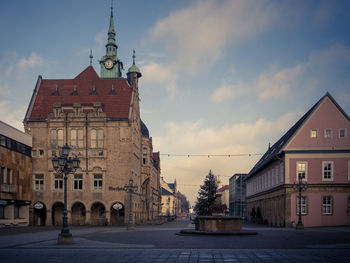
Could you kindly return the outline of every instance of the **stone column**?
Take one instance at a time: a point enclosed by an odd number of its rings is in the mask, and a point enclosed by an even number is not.
[[[52,226],[52,211],[48,209],[46,211],[46,220],[45,225],[48,226]]]
[[[86,225],[90,225],[91,223],[91,211],[90,210],[86,210],[85,223]]]
[[[106,221],[105,219],[105,226],[106,224],[109,225],[111,224],[111,212],[108,210],[106,210],[105,213],[106,213],[105,217]]]

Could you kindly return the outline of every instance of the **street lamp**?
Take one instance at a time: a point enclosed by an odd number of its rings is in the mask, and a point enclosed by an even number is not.
[[[298,176],[298,181],[297,185],[294,181],[293,188],[295,190],[297,189],[299,193],[298,196],[299,196],[298,205],[299,203],[298,212],[298,222],[296,226],[296,229],[304,229],[304,226],[302,222],[301,209],[302,201],[302,197],[301,193],[307,189],[307,182],[303,183],[302,179],[302,175],[300,173]]]
[[[55,171],[60,174],[64,174],[64,202],[63,221],[63,225],[60,233],[58,239],[58,244],[72,244],[72,236],[70,232],[68,227],[67,212],[67,176],[69,173],[73,173],[79,168],[80,160],[76,155],[73,159],[69,157],[70,148],[67,143],[62,147],[59,158],[55,154],[52,160],[52,165]]]
[[[133,195],[134,191],[137,191],[138,187],[137,185],[133,185],[133,180],[134,179],[130,178],[129,182],[130,183],[124,186],[124,190],[129,192],[130,205],[129,214],[129,221],[127,227],[128,230],[132,230],[134,227],[133,223],[132,206],[132,193]]]

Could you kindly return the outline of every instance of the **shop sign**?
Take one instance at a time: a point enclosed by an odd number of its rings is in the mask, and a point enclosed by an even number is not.
[[[34,206],[35,209],[43,209],[44,205],[40,202],[37,202]]]
[[[121,210],[123,207],[121,203],[116,203],[113,205],[113,209],[117,210]]]

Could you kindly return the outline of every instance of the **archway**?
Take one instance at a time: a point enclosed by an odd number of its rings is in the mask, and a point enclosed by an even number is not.
[[[120,202],[115,202],[111,207],[110,212],[111,210],[111,220],[110,224],[113,225],[124,225],[125,215],[125,209],[124,204],[123,204]]]
[[[83,225],[85,224],[86,216],[86,210],[84,204],[80,203],[82,202],[77,202],[75,203],[74,203],[71,209],[72,225]]]
[[[36,202],[33,206],[33,224],[36,226],[45,226],[46,224],[46,206],[44,203],[40,202]]]
[[[94,225],[105,225],[106,221],[106,211],[105,207],[102,203],[98,202],[95,202],[91,207],[91,224]]]
[[[63,218],[64,204],[60,202],[57,202],[53,204],[52,209],[52,225],[57,226],[59,226],[63,224]]]
[[[141,189],[142,187],[142,192],[143,198],[141,214],[142,212],[142,219],[145,220],[150,220],[150,199],[151,201],[150,192],[150,180],[148,177],[143,183]]]

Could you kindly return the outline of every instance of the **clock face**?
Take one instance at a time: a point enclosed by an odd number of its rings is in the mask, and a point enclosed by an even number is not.
[[[104,64],[107,69],[112,69],[114,65],[112,60],[106,60]]]

